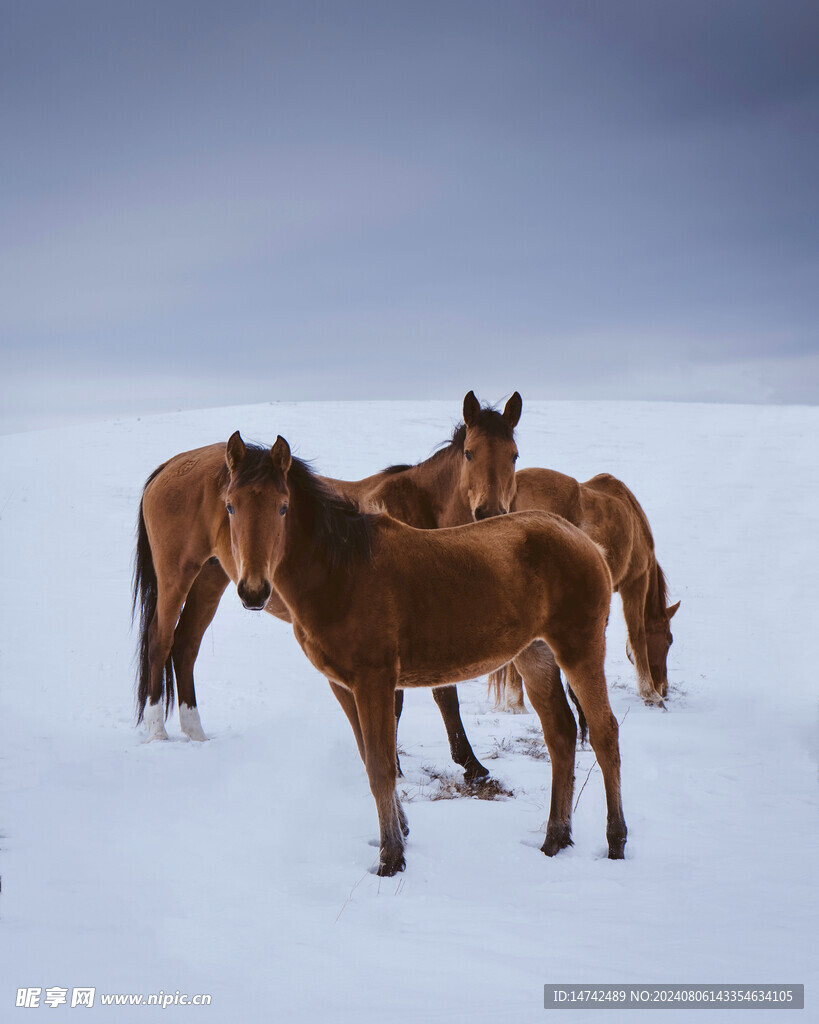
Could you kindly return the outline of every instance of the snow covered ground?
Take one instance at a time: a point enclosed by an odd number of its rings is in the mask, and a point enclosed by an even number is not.
[[[591,752],[578,751],[577,779],[574,847],[549,861],[538,851],[548,810],[549,766],[538,755],[536,717],[494,714],[482,681],[461,687],[465,723],[477,753],[516,796],[507,801],[438,800],[428,769],[451,768],[442,722],[429,693],[408,693],[400,734],[411,831],[405,874],[382,880],[367,872],[375,860],[376,813],[346,718],[284,623],[242,609],[231,587],[202,646],[196,688],[208,744],[184,742],[174,717],[169,744],[146,744],[132,723],[133,637],[129,630],[129,581],[137,503],[147,473],[171,454],[217,440],[240,428],[245,438],[271,442],[279,432],[321,472],[352,479],[398,461],[419,461],[450,434],[460,402],[276,404],[171,415],[0,437],[0,680],[0,1020],[49,1018],[54,1008],[14,1009],[18,988],[92,986],[98,1002],[83,1014],[99,1020],[145,1018],[142,1007],[102,1008],[100,993],[209,993],[211,1006],[167,1008],[167,1019],[219,1021],[454,1022],[542,1021],[544,983],[806,983],[806,1019],[819,1020],[816,955],[817,688],[815,679],[819,408],[525,401],[519,464],[555,467],[583,479],[605,469],[624,479],[645,506],[679,612],[674,620],[668,713],[642,706],[626,653],[618,598],[609,625],[608,679],[621,734],[624,809],[630,832],[624,863],[606,861],[604,794]],[[723,1020],[722,1011],[643,1011],[640,1021]],[[598,1020],[595,1012],[572,1011],[557,1020]],[[753,1020],[782,1020],[783,1011],[757,1011]],[[607,1022],[634,1016],[610,1010]]]

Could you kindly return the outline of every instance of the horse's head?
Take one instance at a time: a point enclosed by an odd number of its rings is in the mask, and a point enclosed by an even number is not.
[[[225,495],[225,504],[229,517],[231,544],[238,574],[237,592],[245,607],[254,610],[262,610],[271,596],[273,575],[284,551],[285,519],[289,501],[287,475],[292,461],[288,442],[279,435],[271,450],[247,448],[237,430],[226,445],[226,461],[229,477]]]
[[[667,669],[667,656],[673,641],[673,637],[670,627],[670,621],[680,606],[680,601],[665,609],[665,614],[653,620],[646,622],[646,644],[650,670],[653,684],[658,693],[665,697],[668,688]],[[628,650],[629,659],[634,661],[630,650]]]
[[[520,418],[522,407],[522,398],[516,391],[508,401],[502,413],[482,407],[471,390],[464,399],[463,412],[465,432],[460,488],[475,521],[509,512],[516,492],[515,469],[518,453],[514,437],[514,430]]]

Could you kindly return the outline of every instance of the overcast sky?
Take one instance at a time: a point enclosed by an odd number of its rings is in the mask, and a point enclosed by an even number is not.
[[[459,398],[470,388],[493,402],[517,388],[527,398],[620,398],[815,403],[819,400],[819,7],[815,0],[640,0],[335,2],[1,0],[0,101],[3,158],[0,197],[0,430],[27,429],[71,418],[272,400],[339,398]]]

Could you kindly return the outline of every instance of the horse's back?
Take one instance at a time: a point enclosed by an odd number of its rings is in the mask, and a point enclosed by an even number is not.
[[[405,588],[407,580],[416,579],[421,589],[473,588],[489,600],[495,589],[508,587],[514,577],[523,588],[540,581],[562,589],[588,580],[593,590],[602,579],[602,594],[610,593],[609,571],[598,545],[578,528],[557,514],[543,510],[526,510],[465,525],[431,531],[411,527],[385,516],[382,527],[392,551],[388,556],[389,571]]]
[[[225,444],[221,442],[175,455],[150,476],[144,490],[142,501],[142,510],[152,547],[157,555],[163,546],[180,562],[188,558],[199,557],[201,551],[211,548],[226,517],[221,492],[225,479]]]
[[[540,510],[529,510],[460,526],[429,530],[413,528],[384,515],[377,524],[372,567],[363,567],[359,580],[348,579],[349,599],[342,603],[350,634],[367,650],[376,646],[371,637],[390,623],[400,639],[401,685],[410,686],[455,682],[496,668],[537,638],[563,637],[562,650],[569,652],[572,635],[580,647],[603,629],[610,603],[611,579],[605,561],[596,544],[561,516]],[[377,620],[371,615],[374,602],[381,610]],[[440,636],[447,637],[448,650],[443,654]],[[440,674],[432,672],[438,658]]]
[[[616,590],[622,581],[637,573],[647,571],[654,559],[653,553],[654,545],[651,530],[644,511],[631,490],[619,479],[608,473],[602,473],[580,484],[580,490],[583,515],[583,529],[605,549]]]
[[[517,491],[513,507],[515,511],[541,510],[553,513],[578,526],[582,519],[582,511],[579,484],[575,478],[554,470],[533,467],[519,470],[516,475]]]
[[[590,494],[600,495],[622,502],[627,509],[629,514],[634,516],[636,522],[638,522],[647,541],[653,549],[653,538],[647,516],[635,495],[625,483],[612,475],[604,472],[580,484],[581,501],[585,504]]]

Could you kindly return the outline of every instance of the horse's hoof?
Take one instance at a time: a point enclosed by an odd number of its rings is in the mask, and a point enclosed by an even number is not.
[[[183,730],[183,734],[190,740],[196,742],[207,742],[208,738],[201,729],[198,733],[192,731],[190,732]]]
[[[376,874],[381,877],[392,877],[397,873],[405,870],[406,864],[403,854],[397,856],[387,857],[383,853]]]
[[[147,731],[147,742],[168,740],[168,735],[165,728],[165,717],[163,707],[158,703],[153,705],[150,704],[145,707],[143,715],[143,721]]]
[[[479,762],[476,761],[465,768],[464,776],[465,782],[472,782],[485,779],[490,775],[490,771]]]
[[[548,826],[545,839],[541,849],[546,856],[553,857],[563,849],[574,845],[570,832],[570,826],[566,825]]]
[[[624,859],[624,850],[627,839],[627,830],[618,828],[607,832],[608,852],[608,859],[613,860],[620,860]]]
[[[191,740],[199,742],[205,742],[207,738],[203,731],[197,706],[191,707],[184,703],[180,703],[179,708],[179,712],[180,726],[183,733]]]

